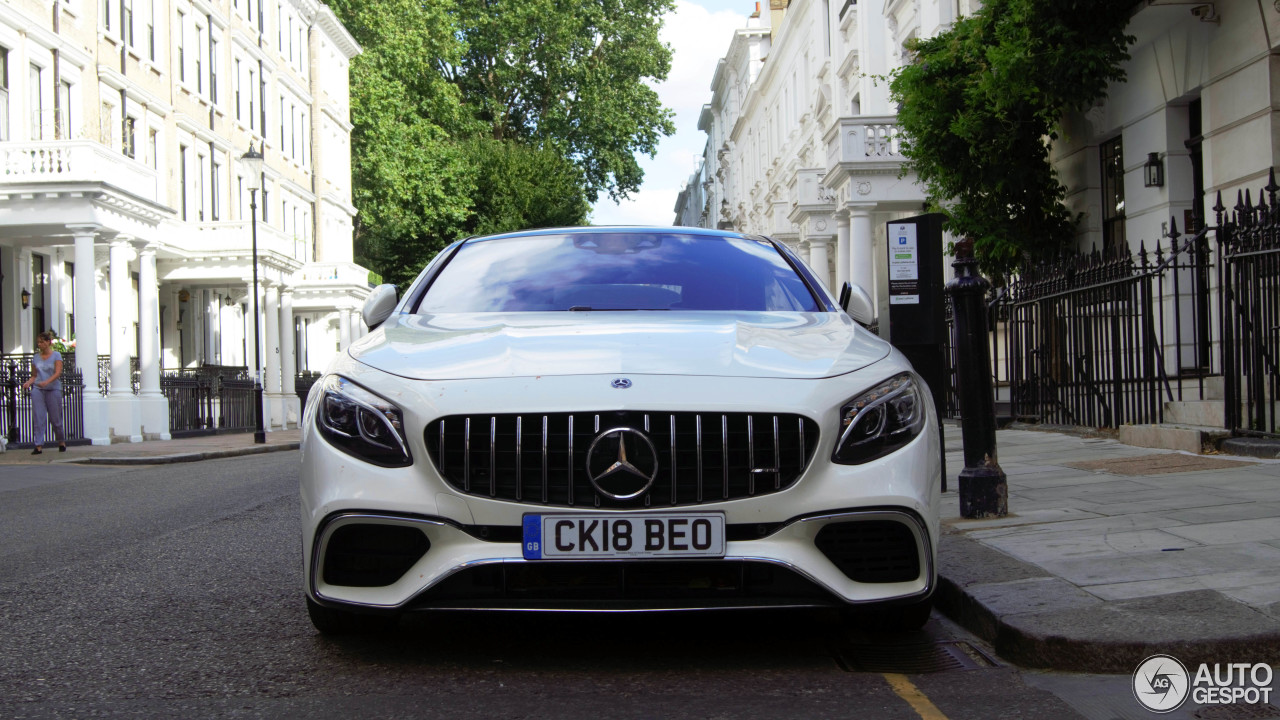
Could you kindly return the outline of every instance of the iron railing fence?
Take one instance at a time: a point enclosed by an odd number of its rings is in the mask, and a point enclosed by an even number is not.
[[[1205,378],[1221,373],[1222,361],[1214,332],[1215,300],[1211,286],[1215,268],[1209,246],[1213,229],[1193,219],[1198,232],[1183,237],[1175,222],[1151,252],[1141,242],[1135,254],[1124,248],[1061,257],[1025,267],[989,295],[992,369],[999,412],[1021,420],[1051,424],[1116,428],[1123,424],[1163,423],[1166,402],[1205,399],[1211,394]],[[960,409],[955,404],[954,348],[948,347],[952,370],[946,411],[958,415]]]
[[[1222,228],[1218,248],[1224,378],[1227,427],[1237,434],[1280,437],[1277,421],[1277,402],[1280,398],[1280,253],[1280,209],[1277,196],[1279,189],[1272,169],[1268,185],[1261,190],[1256,206],[1246,191],[1227,218],[1220,196],[1216,208]]]
[[[22,385],[31,375],[30,354],[0,355],[0,422],[4,423],[4,433],[12,450],[33,447],[34,431],[34,420],[30,391],[22,389]],[[67,443],[76,444],[84,441],[83,422],[83,385],[79,369],[64,361],[62,383],[62,417]],[[48,426],[45,433],[46,445],[55,443],[52,427]]]
[[[302,371],[295,376],[295,391],[302,405],[305,406],[311,388],[320,377],[321,373],[317,371]]]
[[[255,428],[253,382],[244,366],[204,365],[193,368],[184,368],[167,372],[161,378],[162,390],[169,401],[170,433],[176,437],[231,432],[249,432]]]

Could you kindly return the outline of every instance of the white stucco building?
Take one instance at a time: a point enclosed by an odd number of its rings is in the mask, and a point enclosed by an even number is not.
[[[836,287],[847,279],[861,284],[885,303],[884,223],[923,210],[923,193],[911,175],[902,177],[895,116],[885,77],[904,62],[904,42],[940,33],[981,4],[976,0],[772,0],[737,31],[711,82],[712,97],[698,123],[709,139],[698,179],[706,187],[698,213],[676,205],[678,219],[773,235],[793,245]],[[1273,99],[1280,76],[1273,54],[1280,45],[1280,5],[1234,0],[1188,4],[1179,0],[1136,1],[1127,31],[1135,37],[1125,69],[1129,79],[1108,89],[1108,100],[1066,118],[1051,157],[1067,189],[1070,210],[1084,215],[1077,234],[1079,250],[1125,242],[1135,252],[1142,241],[1150,248],[1168,230],[1171,216],[1185,232],[1197,203],[1211,222],[1214,193],[1221,191],[1231,206],[1239,189],[1261,187],[1276,159],[1280,129]],[[1165,169],[1163,186],[1144,183],[1145,166],[1154,160]]]
[[[299,413],[293,378],[301,369],[320,369],[341,347],[362,333],[358,310],[370,287],[368,271],[353,263],[348,68],[360,48],[327,6],[312,0],[57,0],[54,6],[27,0],[0,3],[0,251],[0,355],[30,353],[41,329],[75,340],[78,366],[99,355],[110,357],[109,393],[101,394],[97,372],[84,372],[84,436],[95,443],[169,436],[169,415],[160,374],[205,365],[254,367],[250,191],[241,157],[252,146],[264,152],[263,188],[256,195],[260,319],[267,429],[296,425]],[[131,390],[131,364],[137,362],[138,392]]]

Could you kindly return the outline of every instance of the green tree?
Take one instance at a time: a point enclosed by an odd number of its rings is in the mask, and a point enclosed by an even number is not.
[[[661,136],[673,134],[672,112],[662,106],[650,82],[664,80],[670,70],[671,50],[658,36],[663,14],[673,8],[673,0],[457,0],[457,34],[467,46],[459,59],[441,55],[439,72],[455,84],[495,140],[518,140],[549,151],[557,150],[572,160],[581,172],[583,197],[592,204],[603,190],[616,200],[638,189],[643,175],[635,157],[637,151],[653,156]]]
[[[654,153],[660,136],[674,132],[670,112],[662,107],[649,83],[667,77],[671,50],[657,39],[663,13],[672,7],[672,0],[522,0],[332,0],[331,7],[364,50],[351,64],[353,202],[356,206],[356,258],[396,284],[405,285],[437,250],[465,235],[540,226],[581,224],[601,191],[620,198],[639,188],[642,175],[634,153]]]
[[[472,216],[467,228],[469,234],[489,234],[535,227],[555,227],[585,224],[590,207],[583,196],[581,172],[555,148],[540,148],[514,141],[477,138],[466,145],[471,164],[476,170],[474,180],[476,189]]]
[[[355,259],[383,275],[386,281],[402,285],[410,281],[432,253],[462,232],[470,216],[475,176],[468,157],[453,138],[479,132],[483,126],[474,120],[457,89],[435,70],[439,58],[459,58],[463,48],[452,28],[453,0],[331,0],[331,7],[364,50],[351,64],[352,170],[353,200],[358,210],[355,223]]]
[[[1076,221],[1064,205],[1065,190],[1049,160],[1061,117],[1105,97],[1107,85],[1125,79],[1120,64],[1129,57],[1126,48],[1133,40],[1123,32],[1135,3],[1130,0],[989,0],[973,16],[961,19],[946,33],[909,44],[915,60],[900,70],[890,82],[891,97],[899,103],[898,121],[905,137],[903,150],[909,166],[925,186],[930,204],[948,215],[947,227],[955,234],[975,238],[975,252],[987,272],[1004,273],[1029,258],[1057,252],[1071,242]]]

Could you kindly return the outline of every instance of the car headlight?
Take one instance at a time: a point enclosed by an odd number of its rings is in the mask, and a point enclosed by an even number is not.
[[[405,439],[403,414],[397,405],[343,377],[331,375],[323,380],[316,417],[317,426],[323,436],[333,445],[353,456],[384,467],[400,467],[410,465],[412,461]]]
[[[925,424],[926,407],[920,383],[908,372],[893,377],[851,400],[843,406],[841,416],[841,433],[832,460],[841,464],[859,464],[880,458],[902,447],[919,435]]]

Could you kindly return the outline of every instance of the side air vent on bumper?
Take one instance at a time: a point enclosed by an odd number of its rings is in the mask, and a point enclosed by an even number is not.
[[[803,474],[818,443],[818,424],[805,417],[791,414],[630,411],[622,412],[450,416],[430,422],[424,434],[429,455],[443,479],[456,490],[471,495],[549,506],[642,508],[684,506],[765,495],[787,489]],[[597,492],[588,476],[588,451],[602,432],[625,427],[647,438],[656,475],[649,489],[635,497],[616,501]]]
[[[892,520],[866,520],[831,523],[825,526],[816,534],[815,546],[850,579],[863,583],[889,583],[911,581],[920,577],[920,552],[914,534],[906,524]]]
[[[393,584],[430,549],[430,541],[419,529],[402,525],[362,523],[345,525],[335,530],[329,540],[324,553],[323,576],[324,582],[331,585],[361,587],[378,587]]]

